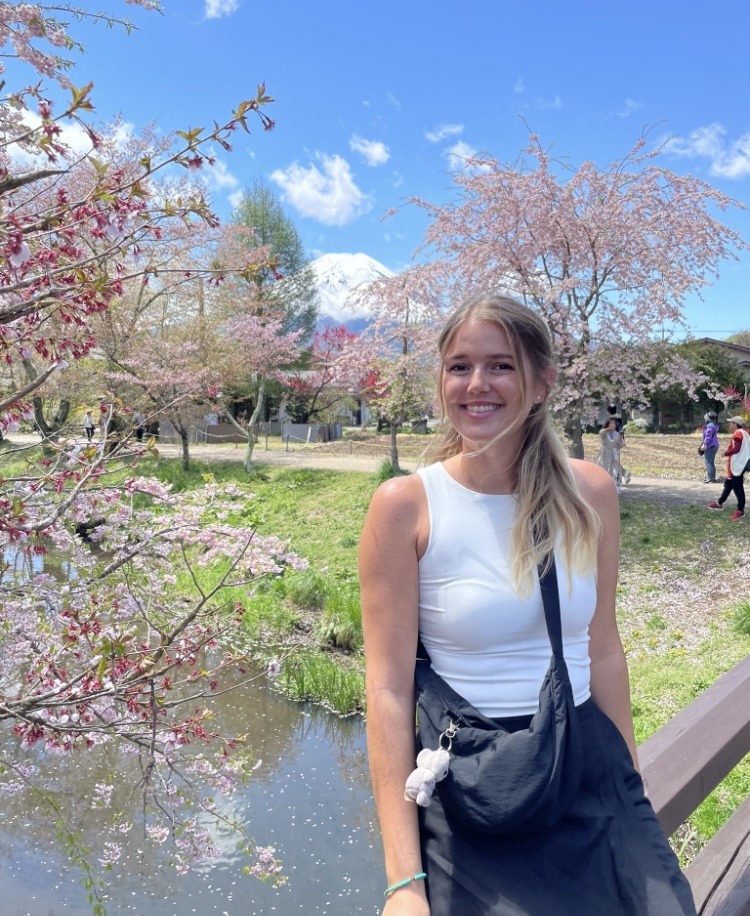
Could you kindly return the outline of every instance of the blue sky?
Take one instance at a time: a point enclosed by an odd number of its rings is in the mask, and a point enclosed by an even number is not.
[[[117,3],[108,7],[124,11],[140,28],[130,36],[100,27],[74,26],[87,51],[72,76],[73,82],[93,81],[97,117],[104,121],[118,112],[137,127],[154,120],[163,131],[205,125],[221,119],[262,80],[277,101],[268,111],[278,124],[273,132],[239,136],[233,154],[222,154],[212,180],[215,206],[222,216],[230,214],[232,197],[259,176],[278,190],[312,257],[327,252],[365,252],[395,271],[403,268],[422,239],[425,218],[414,208],[400,206],[413,194],[437,203],[453,199],[451,172],[470,151],[488,151],[502,161],[513,162],[533,129],[544,145],[576,166],[589,158],[603,166],[625,154],[647,126],[653,142],[671,136],[678,151],[662,157],[661,164],[677,172],[696,174],[743,203],[750,203],[750,111],[746,65],[750,4],[707,6],[692,0],[677,4],[641,0],[617,5],[593,2],[482,3],[447,4],[439,0],[317,0],[275,0],[267,5],[246,0],[164,0],[164,15],[154,15]],[[720,337],[750,326],[750,255],[723,263],[721,280],[687,305],[686,316],[694,334]],[[750,214],[733,212],[724,219],[750,240]],[[401,207],[396,215],[384,221],[386,211]]]

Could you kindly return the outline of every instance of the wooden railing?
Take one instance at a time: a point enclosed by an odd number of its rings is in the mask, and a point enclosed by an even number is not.
[[[702,693],[639,747],[639,761],[655,811],[666,834],[671,835],[676,830],[750,750],[750,655]],[[700,850],[685,872],[692,888],[698,913],[702,916],[750,916],[750,798],[747,798],[714,837]]]

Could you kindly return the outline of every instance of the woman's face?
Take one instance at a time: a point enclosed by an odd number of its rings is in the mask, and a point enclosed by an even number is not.
[[[469,446],[478,447],[490,441],[513,424],[517,419],[526,417],[533,406],[546,396],[547,387],[543,379],[526,379],[526,396],[522,398],[521,369],[514,357],[505,332],[494,322],[483,320],[469,320],[459,327],[445,353],[442,375],[442,393],[444,409],[451,424]],[[513,436],[520,441],[524,431],[520,426]]]

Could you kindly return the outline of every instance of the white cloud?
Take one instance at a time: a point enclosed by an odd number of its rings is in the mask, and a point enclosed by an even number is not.
[[[56,139],[77,159],[93,152],[93,141],[85,129],[77,122],[60,121],[58,125],[60,132]],[[134,125],[128,121],[119,120],[104,127],[94,127],[95,131],[104,141],[109,142],[118,150],[124,150],[134,133]],[[46,163],[46,158],[41,154],[24,150],[12,143],[6,148],[7,155],[18,165],[27,168],[38,168],[41,162]],[[33,111],[23,111],[22,122],[28,130],[37,130],[42,126],[41,118]],[[110,133],[104,132],[108,128]]]
[[[525,88],[525,84],[523,79],[521,76],[516,82],[513,87],[513,93],[520,93],[524,92]]]
[[[630,116],[635,111],[645,106],[644,103],[637,102],[628,97],[625,101],[623,110],[617,112],[617,117],[624,118]]]
[[[205,17],[208,19],[216,19],[233,14],[239,9],[239,0],[205,0]]]
[[[432,143],[437,143],[449,137],[460,135],[464,129],[464,124],[443,124],[437,126],[434,130],[425,132],[425,138]]]
[[[213,165],[206,168],[204,174],[209,185],[220,190],[233,190],[238,188],[240,182],[229,170],[225,162],[219,159],[215,159]]]
[[[553,109],[558,109],[562,108],[562,98],[557,94],[554,99],[550,100],[539,98],[536,101],[537,108],[546,109],[552,108]]]
[[[277,169],[269,176],[282,190],[287,201],[303,215],[329,225],[341,226],[352,222],[372,208],[372,202],[354,182],[348,162],[338,155],[330,156],[318,153],[316,157],[320,165],[301,166],[296,162],[285,169]]]
[[[228,195],[228,201],[232,209],[235,210],[241,203],[243,199],[244,193],[243,189],[237,189]]]
[[[706,127],[700,127],[690,133],[687,138],[677,137],[667,141],[664,146],[664,152],[687,158],[704,158],[709,160],[709,170],[712,175],[733,179],[739,179],[750,175],[750,133],[746,133],[730,144],[725,141],[726,130],[717,122]]]
[[[477,156],[477,151],[464,141],[458,141],[457,143],[443,151],[443,155],[448,158],[449,167],[451,171],[475,172],[481,170],[476,166],[469,166],[466,160],[473,158]]]
[[[380,141],[367,140],[354,134],[349,141],[350,148],[354,151],[362,155],[368,165],[375,167],[386,163],[390,157],[390,153],[388,147]]]
[[[397,110],[401,110],[402,106],[400,100],[398,100],[392,92],[388,91],[387,96],[388,102]]]

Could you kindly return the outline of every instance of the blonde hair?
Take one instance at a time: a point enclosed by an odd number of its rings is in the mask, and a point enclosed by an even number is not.
[[[526,431],[515,467],[515,487],[518,498],[518,510],[512,538],[511,573],[514,584],[521,594],[529,594],[533,586],[536,566],[551,554],[556,547],[570,572],[589,574],[595,569],[600,529],[599,516],[581,497],[570,466],[566,450],[553,426],[545,398],[479,451],[488,448],[524,423]],[[438,440],[430,450],[428,463],[446,460],[462,451],[462,438],[449,423],[443,401],[444,359],[456,333],[468,320],[493,322],[500,327],[508,339],[519,377],[521,403],[525,403],[529,378],[549,377],[555,369],[550,334],[544,321],[528,307],[506,296],[484,295],[466,301],[448,318],[439,338],[440,365],[438,379],[438,396],[442,417]]]

